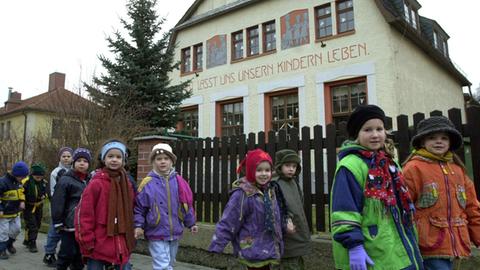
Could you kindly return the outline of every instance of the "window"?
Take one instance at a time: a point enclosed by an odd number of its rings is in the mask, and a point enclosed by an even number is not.
[[[4,131],[5,125],[6,124],[2,123],[0,125],[0,141],[4,139]]]
[[[413,28],[417,29],[417,17],[416,13],[412,8],[411,13],[411,23],[413,27]]]
[[[11,139],[10,138],[11,121],[7,121],[6,125],[5,138],[7,140]]]
[[[343,0],[345,1],[341,1],[337,2],[337,20],[338,33],[342,33],[354,30],[354,19],[353,4],[353,0]]]
[[[61,137],[63,126],[63,121],[60,119],[53,119],[52,122],[51,138],[56,139],[60,139]]]
[[[193,70],[196,71],[201,71],[203,68],[203,47],[202,43],[198,44],[193,47],[194,56],[193,57]]]
[[[186,108],[181,110],[179,120],[179,125],[177,126],[177,130],[187,135],[195,137],[198,137],[198,107],[196,106],[194,107]]]
[[[445,40],[443,40],[443,52],[444,56],[448,57],[448,50],[447,41]]]
[[[334,123],[336,127],[337,137],[337,143],[338,147],[342,143],[344,139],[341,126],[346,124],[348,118],[355,108],[360,104],[367,104],[367,91],[365,78],[360,78],[347,81],[339,82],[331,84],[328,88],[330,89],[330,103],[328,107],[330,107],[331,113],[330,123]]]
[[[232,33],[232,60],[237,60],[243,58],[243,31],[237,31],[239,32]]]
[[[191,66],[190,62],[191,58],[191,50],[189,46],[188,48],[186,48],[182,49],[181,54],[181,69],[182,73],[186,73],[191,71]]]
[[[230,136],[239,135],[243,134],[243,125],[244,121],[243,116],[243,99],[237,99],[235,100],[231,100],[224,102],[218,104],[220,113],[219,112],[220,122],[219,120],[220,126],[220,133],[217,129],[217,133],[221,136]]]
[[[410,10],[408,5],[407,2],[404,1],[404,17],[407,22],[410,23]]]
[[[259,30],[258,26],[253,26],[255,27],[248,28],[247,31],[247,56],[258,55],[259,53]]]
[[[276,34],[275,21],[271,21],[263,24],[263,52],[267,52],[276,50]]]
[[[436,31],[433,32],[433,37],[434,47],[437,48],[438,48],[438,35]]]
[[[276,132],[283,129],[287,131],[287,134],[293,128],[299,129],[299,113],[298,94],[298,90],[289,90],[282,93],[276,93],[269,96],[267,104],[270,108],[270,115],[271,119],[266,119],[269,123],[269,127],[267,127],[267,130],[272,130]]]
[[[316,20],[316,38],[318,39],[332,35],[332,19],[331,8],[330,4],[326,4],[315,8]]]

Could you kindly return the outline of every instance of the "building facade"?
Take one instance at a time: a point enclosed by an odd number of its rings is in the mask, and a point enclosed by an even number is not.
[[[181,120],[177,128],[190,135],[202,137],[227,136],[253,132],[295,128],[341,122],[346,120],[353,109],[359,104],[379,104],[390,117],[400,114],[411,115],[417,111],[447,110],[452,107],[465,108],[462,87],[470,84],[467,78],[455,68],[448,55],[448,35],[435,21],[419,15],[420,3],[415,0],[310,0],[300,1],[278,0],[196,0],[174,29],[171,44],[176,46],[175,59],[181,62],[180,69],[171,73],[172,84],[191,79],[192,97],[183,102]]]

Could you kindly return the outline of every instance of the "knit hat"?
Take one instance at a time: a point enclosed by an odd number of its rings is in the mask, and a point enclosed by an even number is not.
[[[24,177],[28,176],[29,172],[28,166],[24,161],[21,161],[17,162],[13,165],[11,173],[14,177]]]
[[[69,147],[61,147],[58,152],[58,158],[62,158],[61,157],[64,152],[69,152],[72,156],[73,154],[73,149]]]
[[[385,114],[383,110],[379,107],[375,105],[358,105],[352,113],[349,118],[347,124],[347,128],[348,134],[351,139],[355,139],[357,137],[360,130],[364,123],[372,119],[380,119],[385,124]]]
[[[101,150],[101,160],[104,160],[107,153],[109,151],[112,149],[117,149],[121,151],[124,161],[126,158],[126,146],[122,143],[118,141],[115,140],[107,143],[104,145],[103,146]]]
[[[173,151],[170,145],[163,143],[159,143],[153,147],[149,157],[150,162],[154,162],[153,161],[157,155],[161,154],[165,154],[169,156],[172,159],[173,163],[176,163],[177,158],[175,154],[173,154]]]
[[[90,165],[91,161],[91,154],[89,150],[85,148],[77,148],[73,153],[73,163],[74,163],[80,158],[85,158],[88,162]]]
[[[31,167],[31,175],[44,176],[45,174],[45,167],[44,169],[43,165],[39,164],[33,164]]]
[[[288,149],[282,149],[284,150],[277,151],[275,155],[275,161],[276,159],[275,166],[275,170],[279,173],[281,172],[281,168],[283,164],[290,163],[295,163],[297,164],[297,168],[295,174],[298,175],[301,171],[301,161],[299,156],[294,150]]]
[[[416,149],[422,148],[422,142],[425,137],[430,134],[440,132],[444,132],[448,134],[450,139],[450,150],[455,150],[461,147],[463,143],[463,138],[459,131],[455,127],[453,123],[447,118],[443,116],[433,116],[419,122],[417,126],[417,133],[412,139],[412,146]]]
[[[248,151],[245,158],[243,159],[237,169],[237,173],[239,173],[243,170],[245,170],[246,178],[249,182],[254,183],[256,182],[255,176],[256,168],[261,162],[265,161],[269,162],[272,167],[273,163],[271,158],[269,154],[260,149],[253,149],[255,150]]]

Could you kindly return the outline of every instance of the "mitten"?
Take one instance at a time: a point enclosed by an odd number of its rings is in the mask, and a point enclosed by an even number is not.
[[[349,261],[351,270],[367,270],[367,264],[371,265],[375,265],[374,264],[373,260],[369,257],[365,250],[363,245],[359,245],[349,249]]]

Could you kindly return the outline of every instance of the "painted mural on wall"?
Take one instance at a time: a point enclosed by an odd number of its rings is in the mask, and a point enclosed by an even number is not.
[[[217,66],[222,65],[227,63],[227,48],[226,35],[217,35],[207,40],[206,44],[207,52],[207,61],[206,66],[207,68],[211,68]]]
[[[295,10],[281,17],[280,21],[281,23],[281,48],[286,49],[310,43],[309,30],[309,26],[308,9],[302,9],[300,10]]]

